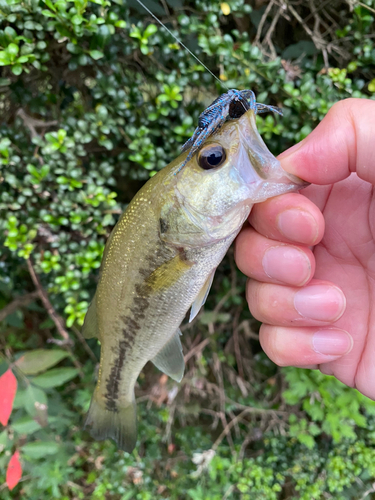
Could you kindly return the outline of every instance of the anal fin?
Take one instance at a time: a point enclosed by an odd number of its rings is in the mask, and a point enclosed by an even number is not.
[[[216,270],[215,268],[210,274],[198,295],[196,299],[193,303],[191,307],[191,309],[189,321],[190,322],[195,318],[204,304],[206,300],[210,290]]]
[[[179,328],[168,342],[151,361],[156,367],[170,377],[180,383],[184,373],[185,366],[180,337],[181,333]]]
[[[96,308],[96,295],[95,295],[87,311],[82,329],[82,335],[87,339],[95,337],[99,339],[99,331],[97,319]]]

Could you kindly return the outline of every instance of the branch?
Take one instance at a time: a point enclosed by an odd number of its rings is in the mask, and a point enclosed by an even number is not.
[[[21,117],[25,125],[30,131],[32,139],[38,135],[35,129],[38,128],[46,128],[48,127],[57,125],[59,123],[55,120],[46,122],[41,120],[35,119],[28,115],[25,112],[22,108],[18,110],[16,114]]]
[[[375,13],[375,10],[367,5],[361,2],[357,2],[357,6],[358,5],[364,8],[369,10],[370,12]]]
[[[32,292],[16,298],[10,303],[3,308],[0,312],[0,322],[4,320],[7,316],[11,314],[18,309],[26,306],[36,299],[39,295],[38,291],[33,291],[35,292]]]
[[[269,2],[263,15],[258,26],[257,32],[253,44],[256,45],[258,44],[261,36],[264,24],[271,9],[275,2],[275,0],[271,0],[271,2]]]
[[[85,377],[84,376],[81,365],[74,355],[72,351],[71,346],[73,343],[69,336],[69,335],[65,328],[63,319],[58,315],[50,301],[48,296],[46,292],[43,288],[39,279],[34,269],[30,257],[27,260],[28,269],[32,280],[37,290],[38,295],[48,313],[50,317],[54,323],[59,333],[63,340],[59,345],[63,346],[69,353],[71,357],[73,363],[78,370],[81,378]]]
[[[225,437],[229,434],[231,428],[240,421],[241,421],[244,416],[248,413],[250,409],[244,409],[240,414],[235,417],[227,424],[222,432],[216,440],[212,447],[212,450],[216,451],[216,450],[224,438]]]
[[[41,300],[50,317],[54,323],[60,335],[64,340],[66,344],[73,344],[67,332],[64,327],[64,323],[61,317],[57,314],[50,301],[47,294],[43,288],[39,279],[34,269],[30,257],[27,260],[28,269],[32,280],[37,290],[39,297]]]
[[[207,338],[191,349],[184,357],[184,360],[186,364],[188,360],[202,351],[210,341],[210,338]]]

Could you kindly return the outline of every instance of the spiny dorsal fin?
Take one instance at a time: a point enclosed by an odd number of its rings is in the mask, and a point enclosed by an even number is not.
[[[185,366],[180,337],[181,333],[179,328],[168,342],[151,361],[156,367],[170,377],[180,383],[184,373]]]
[[[195,318],[204,304],[206,300],[210,290],[216,270],[215,268],[210,274],[207,279],[204,285],[198,295],[196,299],[193,303],[191,307],[191,311],[189,321],[190,322]]]

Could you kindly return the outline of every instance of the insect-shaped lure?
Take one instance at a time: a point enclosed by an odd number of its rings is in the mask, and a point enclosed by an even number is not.
[[[182,147],[182,151],[186,151],[191,148],[185,160],[181,165],[178,171],[180,171],[201,147],[206,139],[213,134],[224,124],[226,120],[240,118],[247,110],[252,109],[256,114],[271,111],[282,115],[281,109],[273,106],[257,103],[254,92],[248,89],[242,90],[230,89],[212,102],[200,115],[198,121],[198,126],[195,130],[193,135]]]

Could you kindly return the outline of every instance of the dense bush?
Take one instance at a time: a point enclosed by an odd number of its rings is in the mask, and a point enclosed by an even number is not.
[[[220,4],[213,0],[146,2],[149,7],[223,81],[223,87],[136,3],[117,0],[1,0],[0,5],[0,112],[0,236],[2,249],[0,261],[0,375],[11,366],[19,384],[10,423],[0,431],[0,484],[4,483],[8,462],[15,449],[20,451],[24,479],[12,492],[0,485],[0,498],[9,498],[176,499],[370,499],[375,479],[375,403],[321,373],[292,369],[279,370],[261,353],[256,337],[256,322],[250,318],[243,295],[245,278],[235,270],[231,253],[221,266],[204,312],[192,326],[184,327],[184,348],[190,356],[183,382],[179,386],[149,366],[140,377],[138,388],[140,423],[138,447],[131,455],[117,451],[111,442],[94,443],[81,428],[95,382],[95,368],[99,350],[96,340],[84,341],[79,331],[97,280],[104,243],[122,210],[144,181],[175,157],[194,128],[199,114],[210,101],[227,88],[253,88],[259,101],[284,107],[284,117],[258,117],[258,127],[274,154],[304,138],[319,122],[333,103],[348,96],[374,98],[375,89],[374,0],[352,1],[271,2],[235,0]]]

